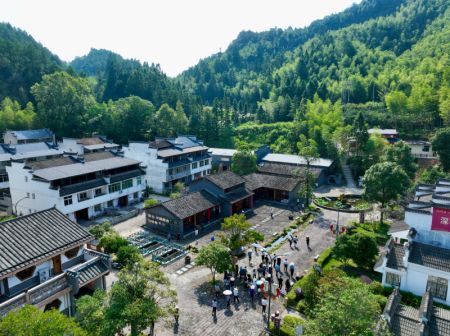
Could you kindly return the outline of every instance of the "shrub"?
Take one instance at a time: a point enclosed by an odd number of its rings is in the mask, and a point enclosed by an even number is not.
[[[129,245],[125,245],[127,246],[121,246],[118,250],[116,257],[116,261],[123,265],[129,265],[139,261],[142,259],[139,249],[135,246]]]
[[[106,253],[117,253],[120,247],[124,246],[129,245],[129,242],[124,238],[118,235],[118,234],[114,232],[105,235],[100,239],[100,243],[99,246],[103,248]]]
[[[158,201],[154,199],[148,199],[144,201],[144,208],[148,208],[158,204]]]
[[[279,333],[277,333],[277,331],[274,327],[273,323],[270,324],[270,331],[275,334],[277,335],[286,336],[291,336],[296,334],[296,327],[301,324],[305,322],[302,318],[292,315],[285,315],[283,319]]]
[[[383,295],[385,294],[385,290],[381,283],[377,281],[373,281],[369,286],[370,290],[373,294],[379,295]]]
[[[413,306],[411,307],[419,308],[421,303],[421,297],[408,292],[401,291],[402,301],[402,303],[408,306]]]

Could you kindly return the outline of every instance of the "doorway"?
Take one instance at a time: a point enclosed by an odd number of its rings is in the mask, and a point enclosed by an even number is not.
[[[89,218],[88,212],[88,208],[84,208],[84,209],[79,210],[75,212],[75,217],[77,221],[82,220],[88,220]]]

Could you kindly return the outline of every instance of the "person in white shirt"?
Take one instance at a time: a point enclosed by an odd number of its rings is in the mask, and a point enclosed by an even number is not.
[[[267,299],[266,299],[263,297],[261,301],[262,309],[262,313],[265,314],[266,312],[266,308],[268,303]]]
[[[234,287],[233,292],[234,301],[232,302],[236,303],[237,302],[235,301],[240,302],[239,297],[239,292],[237,287]]]

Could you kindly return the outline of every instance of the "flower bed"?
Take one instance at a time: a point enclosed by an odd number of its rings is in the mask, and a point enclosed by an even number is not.
[[[335,211],[352,212],[360,212],[369,210],[371,207],[369,203],[358,196],[354,195],[342,195],[338,197],[322,197],[314,199],[314,204],[318,206],[326,209]]]

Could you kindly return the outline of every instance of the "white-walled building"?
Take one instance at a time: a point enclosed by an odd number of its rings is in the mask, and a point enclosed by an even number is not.
[[[46,142],[28,142],[30,143],[8,144],[0,144],[0,211],[10,214],[12,213],[12,200],[11,202],[9,179],[6,169],[6,167],[10,165],[12,160],[15,161],[34,161],[43,160],[56,157],[59,157],[63,155],[63,151],[57,148],[54,143]]]
[[[404,142],[410,147],[412,156],[415,158],[420,159],[433,159],[437,160],[438,158],[437,153],[432,151],[432,147],[430,142],[421,140],[408,140]]]
[[[428,290],[434,299],[450,305],[450,293],[448,289],[450,278],[450,180],[442,179],[435,185],[419,185],[416,191],[416,198],[405,209],[405,223],[409,226],[408,242],[401,244],[391,238],[374,269],[382,274],[382,285],[397,286],[402,290],[411,292],[416,295],[422,295]]]
[[[83,292],[99,289],[106,289],[105,276],[110,271],[110,259],[108,255],[88,249],[84,246],[94,238],[86,231],[57,210],[53,208],[23,216],[0,224],[0,319],[13,310],[31,304],[42,310],[56,309],[70,316],[74,315],[74,304],[79,290],[83,288]]]
[[[160,193],[170,191],[178,181],[187,184],[211,173],[211,157],[206,146],[194,136],[179,136],[176,138],[158,138],[149,143],[139,142],[130,142],[128,147],[123,147],[125,157],[131,158],[141,161],[146,170],[145,180],[147,186],[151,187],[154,191]]]
[[[72,138],[63,138],[62,142],[59,143],[59,147],[66,152],[81,155],[86,153],[102,151],[109,150],[116,150],[120,149],[120,145],[114,143],[103,136],[95,136],[97,137],[82,138],[78,139]]]
[[[11,162],[11,166],[6,167],[8,172],[13,209],[16,214],[23,215],[50,208],[55,207],[73,220],[86,220],[101,215],[109,208],[124,207],[141,199],[145,184],[142,177],[145,173],[141,170],[139,161],[119,156],[115,153],[107,151],[91,153],[82,156],[67,156],[39,161]]]

